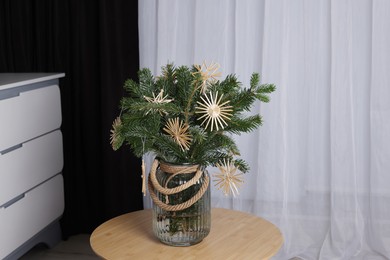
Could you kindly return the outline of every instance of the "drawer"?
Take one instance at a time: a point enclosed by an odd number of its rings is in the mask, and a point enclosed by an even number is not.
[[[61,131],[57,130],[22,144],[21,146],[4,154],[0,154],[0,206],[12,199],[41,183],[53,176],[61,172],[63,167],[63,159],[62,136]]]
[[[0,152],[13,146],[22,143],[35,137],[59,128],[61,124],[61,114],[60,91],[57,85],[48,86],[28,91],[17,93],[9,98],[3,99],[0,100],[0,120],[1,124],[0,131]]]
[[[62,215],[64,208],[63,185],[63,180],[62,175],[59,174],[25,194],[23,198],[6,208],[2,207],[0,209],[0,228],[1,232],[0,241],[0,259],[2,259],[13,251],[37,233]]]

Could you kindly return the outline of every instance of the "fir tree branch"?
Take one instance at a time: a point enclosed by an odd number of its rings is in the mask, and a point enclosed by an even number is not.
[[[191,93],[187,101],[187,104],[184,113],[185,123],[188,124],[189,124],[189,117],[191,105],[194,101],[194,97],[197,91],[198,89],[199,91],[199,86],[196,85],[199,83],[199,79],[197,79],[192,85],[191,83],[192,89]]]
[[[254,116],[242,117],[232,117],[230,123],[224,130],[231,133],[239,135],[243,132],[247,133],[252,131],[259,127],[262,123],[262,119],[260,115],[252,115]]]
[[[261,101],[266,103],[269,102],[270,99],[268,95],[266,95],[272,93],[276,89],[275,85],[271,84],[263,84],[256,89],[255,94],[257,99]]]
[[[235,159],[239,154],[239,149],[230,134],[239,134],[252,131],[262,124],[262,119],[260,115],[245,116],[242,112],[250,110],[256,99],[262,102],[269,102],[269,94],[275,91],[275,86],[271,84],[260,84],[260,76],[257,72],[251,75],[250,88],[242,88],[240,83],[234,74],[229,75],[222,81],[214,81],[217,74],[213,69],[218,67],[194,66],[190,70],[187,66],[175,67],[172,62],[161,68],[162,76],[154,77],[149,69],[145,68],[138,71],[138,83],[130,79],[125,81],[124,86],[127,95],[121,99],[121,111],[120,122],[115,127],[116,131],[111,133],[112,143],[115,150],[123,144],[129,145],[135,155],[139,157],[148,152],[153,152],[159,157],[167,162],[178,163],[187,162],[214,166],[224,160],[233,161],[240,171],[245,172],[249,170],[248,164],[243,159]],[[198,114],[194,113],[202,91],[206,93],[211,92],[223,97],[217,105],[225,103],[229,108],[229,113],[225,113],[227,125],[217,131],[212,131],[204,128]],[[165,134],[163,129],[167,121],[177,117],[189,125],[188,131],[191,141],[189,145],[189,150],[185,150],[169,135]],[[212,111],[204,110],[206,115],[216,117],[222,113],[214,106]]]
[[[238,167],[239,170],[243,173],[247,173],[250,169],[250,168],[247,162],[241,159],[237,159],[235,160],[234,161],[234,165]]]
[[[258,73],[254,73],[251,75],[250,84],[250,89],[252,90],[256,89],[260,81],[260,75]]]
[[[154,78],[151,72],[148,68],[143,68],[145,69],[140,70],[138,74],[139,80],[138,88],[134,88],[133,90],[134,92],[133,93],[140,97],[142,97],[146,95],[150,95],[150,93],[154,93],[156,89],[155,88],[155,83]]]
[[[232,105],[233,109],[235,112],[236,113],[243,111],[249,111],[249,110],[251,107],[256,98],[254,94],[249,90],[244,89],[244,90],[241,91],[232,95],[231,96],[231,100],[230,105]]]

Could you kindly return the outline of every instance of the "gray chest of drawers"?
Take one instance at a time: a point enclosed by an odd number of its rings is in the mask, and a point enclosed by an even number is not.
[[[58,221],[64,211],[63,179],[61,173],[63,166],[63,157],[62,136],[60,128],[62,122],[59,83],[59,78],[64,77],[62,73],[0,73],[0,259],[17,259],[37,243],[46,243],[49,247],[58,242],[61,236]]]

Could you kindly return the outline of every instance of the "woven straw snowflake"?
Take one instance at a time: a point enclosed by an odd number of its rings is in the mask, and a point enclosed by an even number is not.
[[[235,197],[236,195],[240,195],[238,189],[244,181],[243,178],[243,173],[239,172],[237,167],[235,166],[233,162],[224,160],[222,164],[217,164],[218,169],[219,167],[220,172],[217,174],[213,175],[215,179],[214,181],[215,183],[216,181],[215,186],[220,190],[227,196],[231,194]]]
[[[205,129],[207,129],[209,125],[212,132],[215,127],[218,132],[219,128],[223,129],[227,124],[225,120],[230,120],[232,110],[232,106],[226,105],[230,102],[228,101],[221,104],[221,101],[223,97],[223,94],[218,97],[218,93],[217,91],[213,97],[213,93],[209,92],[209,97],[206,95],[200,97],[203,102],[204,103],[197,101],[199,106],[196,109],[195,113],[204,114],[197,119],[200,120],[204,119],[201,124],[202,125],[206,123]]]
[[[112,129],[109,131],[111,132],[110,139],[110,143],[113,149],[113,150],[117,150],[121,145],[123,141],[123,139],[120,134],[119,132],[119,128],[123,125],[122,124],[120,117],[117,117],[114,121],[112,125]]]
[[[152,96],[154,97],[150,97],[144,96],[144,99],[150,103],[161,104],[169,103],[173,101],[173,99],[168,99],[168,95],[164,96],[164,90],[162,89],[156,97],[154,93],[152,93]],[[166,111],[162,110],[158,110],[161,116],[163,112],[164,113],[166,114]],[[150,109],[145,113],[147,114],[153,110],[154,109]]]
[[[202,65],[194,65],[194,66],[197,70],[198,71],[193,74],[199,73],[201,75],[202,83],[199,87],[201,88],[201,91],[204,95],[208,89],[209,83],[211,83],[217,80],[218,79],[216,78],[221,76],[221,72],[217,72],[220,67],[221,66],[217,63],[211,63],[210,65],[206,65],[205,61],[204,63],[203,61]]]
[[[189,146],[192,140],[191,136],[188,132],[189,125],[188,125],[181,121],[179,123],[179,118],[174,118],[176,119],[168,119],[168,121],[165,128],[163,128],[165,132],[166,132],[179,144],[183,151],[184,150],[189,150]]]

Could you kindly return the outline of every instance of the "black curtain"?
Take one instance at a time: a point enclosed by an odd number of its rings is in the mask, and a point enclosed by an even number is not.
[[[142,209],[140,160],[132,155],[127,146],[116,152],[112,151],[109,141],[111,125],[119,111],[119,101],[123,93],[123,84],[126,78],[136,79],[139,66],[138,41],[138,10],[137,1],[117,0],[0,0],[0,72],[65,72],[66,76],[60,82],[62,109],[62,128],[64,147],[64,166],[63,170],[65,194],[65,211],[61,222],[64,236],[82,233],[89,233],[105,220],[127,212]]]

